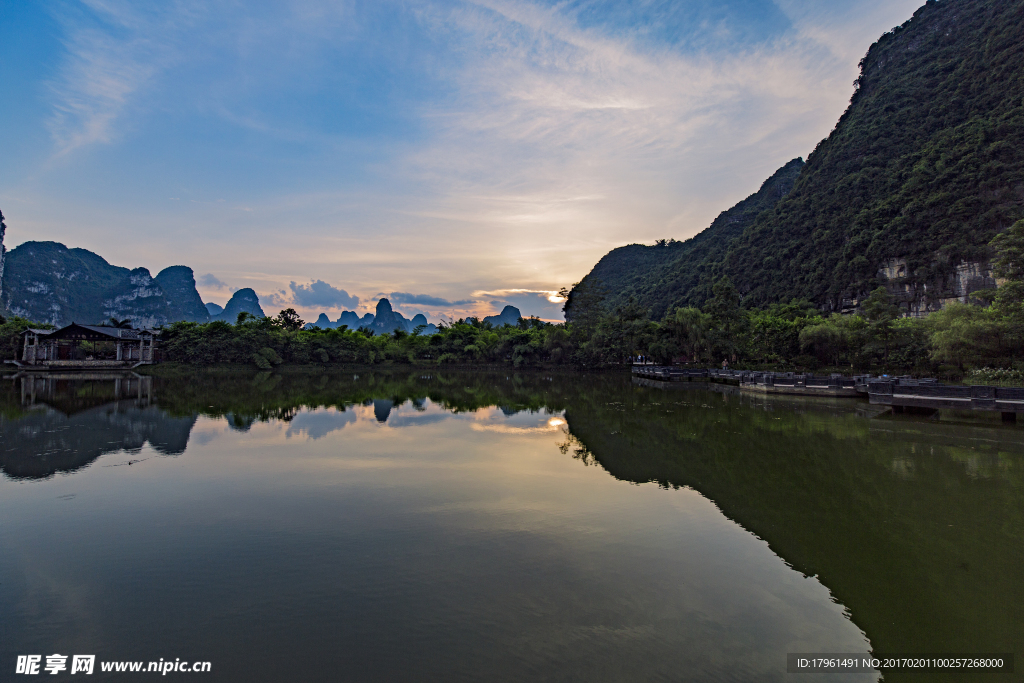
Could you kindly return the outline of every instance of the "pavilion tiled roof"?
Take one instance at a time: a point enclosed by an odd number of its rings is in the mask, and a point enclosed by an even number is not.
[[[72,327],[78,327],[89,331],[93,333],[109,337],[112,339],[129,340],[138,340],[142,333],[154,334],[153,330],[145,329],[121,328],[109,326],[95,325],[88,325],[78,324],[74,322],[62,328],[53,330],[33,329],[26,330],[25,333],[34,333],[41,337],[47,337],[55,335],[65,331]]]

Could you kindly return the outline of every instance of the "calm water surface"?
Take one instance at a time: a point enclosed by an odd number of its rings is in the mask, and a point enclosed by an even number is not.
[[[17,654],[95,654],[98,661],[210,660],[209,674],[167,674],[213,681],[425,680],[590,681],[786,680],[786,652],[1024,652],[1024,427],[878,415],[865,403],[753,398],[723,387],[694,385],[668,390],[636,386],[629,377],[403,372],[385,374],[216,374],[146,379],[5,379],[0,402],[0,680],[13,679]],[[961,680],[963,676],[891,674],[885,680]],[[93,680],[131,680],[132,675],[95,672]],[[877,680],[877,674],[846,675],[819,680]]]

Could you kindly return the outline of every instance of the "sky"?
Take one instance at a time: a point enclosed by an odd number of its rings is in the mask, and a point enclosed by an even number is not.
[[[0,150],[0,208],[7,219],[7,249],[29,240],[52,240],[94,251],[116,265],[157,271],[178,263],[194,269],[202,299],[223,305],[235,289],[253,287],[269,314],[290,306],[311,321],[322,311],[335,320],[342,310],[371,311],[383,295],[406,316],[421,312],[434,320],[492,314],[509,304],[548,320],[562,319],[557,290],[579,281],[606,252],[621,245],[692,237],[792,158],[805,157],[830,132],[850,100],[859,59],[882,33],[909,19],[922,0],[417,0],[130,0],[0,0]]]

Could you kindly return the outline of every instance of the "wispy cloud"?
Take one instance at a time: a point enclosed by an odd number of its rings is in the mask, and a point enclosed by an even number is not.
[[[65,62],[50,85],[55,107],[48,125],[59,156],[89,144],[111,142],[119,128],[117,123],[135,95],[150,82],[157,73],[174,63],[178,58],[175,45],[180,31],[195,15],[194,8],[180,1],[148,13],[137,4],[112,0],[86,0],[78,4],[54,5],[54,16],[64,29]]]
[[[414,294],[402,292],[392,292],[387,296],[392,303],[441,307],[450,306],[463,306],[477,303],[472,299],[456,300],[452,301],[439,297],[422,294]]]
[[[474,292],[472,296],[482,298],[495,297],[503,299],[513,295],[527,294],[542,295],[551,303],[562,303],[565,299],[560,295],[558,291],[530,289],[499,289],[495,290],[479,290]]]
[[[669,42],[634,24],[586,21],[585,11],[617,3],[514,0],[296,0],[283,3],[177,0],[150,4],[125,0],[68,1],[51,10],[63,29],[65,56],[50,82],[53,112],[48,125],[58,152],[68,159],[88,145],[109,145],[107,164],[77,169],[115,188],[124,177],[137,185],[84,206],[58,177],[38,192],[35,225],[51,228],[49,237],[83,245],[130,262],[146,261],[126,249],[224,274],[224,254],[231,252],[231,280],[273,292],[272,304],[319,307],[372,292],[390,292],[394,303],[479,312],[493,301],[513,301],[525,314],[558,315],[557,289],[579,280],[606,251],[622,244],[693,235],[794,156],[805,155],[830,131],[849,100],[858,58],[883,31],[908,18],[920,0],[776,0],[785,16],[752,41],[724,20],[681,26],[701,39]],[[684,1],[630,3],[655,25]],[[141,224],[153,226],[151,244],[119,244],[116,236]],[[149,202],[146,188],[159,186],[182,201]],[[741,2],[733,8],[740,13],[769,3]],[[166,136],[132,136],[142,130],[169,131]]]

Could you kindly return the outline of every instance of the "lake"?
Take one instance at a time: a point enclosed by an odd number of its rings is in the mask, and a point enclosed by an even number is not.
[[[4,379],[0,403],[0,665],[9,680],[20,656],[94,654],[94,680],[133,680],[132,674],[100,671],[101,662],[210,662],[209,673],[166,675],[214,681],[683,681],[878,680],[878,674],[787,674],[787,653],[1024,653],[1024,428],[987,421],[888,415],[862,401],[749,396],[731,387],[695,383],[666,388],[639,386],[627,375],[408,370],[256,373],[217,371],[161,377],[28,376]],[[891,671],[884,680],[964,680],[964,674]],[[1010,680],[1013,675],[988,673],[978,680]]]

